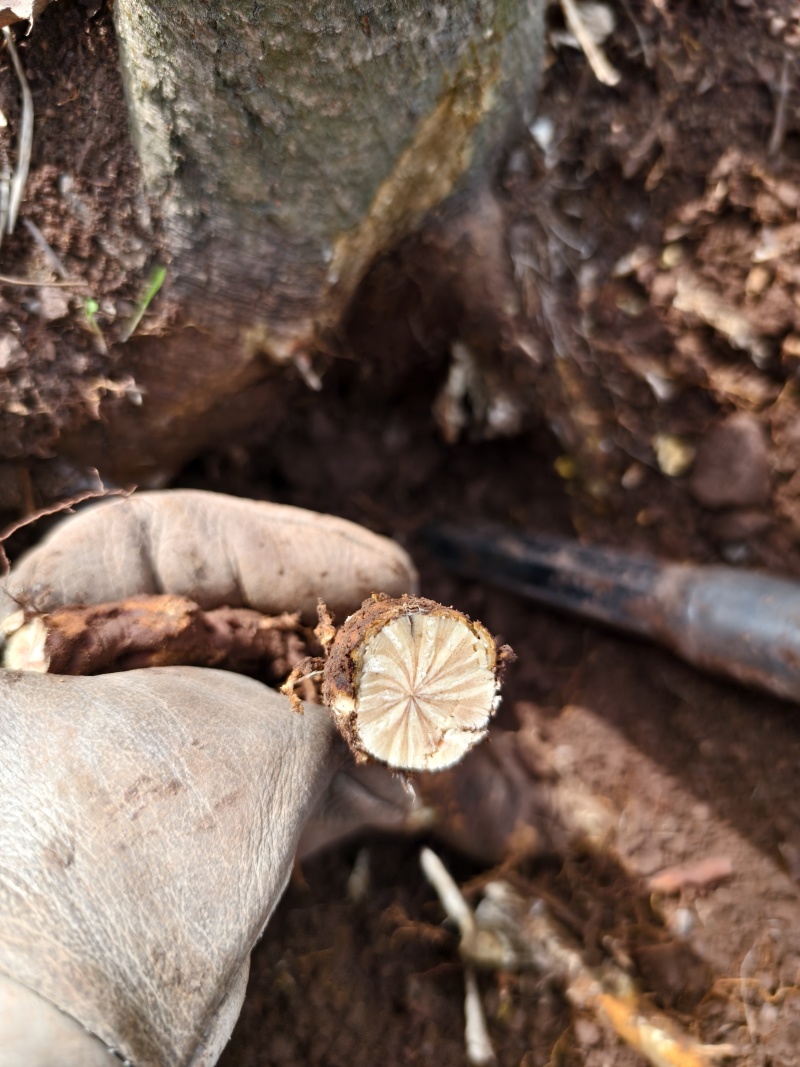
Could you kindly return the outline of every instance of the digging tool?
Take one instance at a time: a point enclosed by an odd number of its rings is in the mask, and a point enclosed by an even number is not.
[[[464,576],[490,582],[542,604],[664,644],[693,665],[800,702],[800,582],[722,565],[701,565],[665,562],[642,554],[581,544],[572,539],[551,535],[521,534],[494,525],[468,529],[442,525],[428,529],[426,538],[433,552],[448,568]]]

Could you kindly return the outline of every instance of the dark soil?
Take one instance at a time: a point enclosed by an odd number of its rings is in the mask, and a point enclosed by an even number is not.
[[[617,27],[604,48],[624,77],[616,89],[600,87],[579,51],[553,52],[539,111],[553,123],[546,150],[533,143],[515,149],[507,162],[502,195],[526,328],[490,360],[478,355],[467,392],[446,396],[453,323],[439,318],[417,275],[398,283],[395,268],[414,262],[414,249],[400,250],[368,278],[347,328],[347,358],[326,365],[322,394],[291,386],[282,420],[195,461],[177,483],[329,510],[396,537],[410,549],[422,570],[423,594],[465,610],[513,645],[519,660],[510,672],[500,726],[530,740],[587,803],[606,813],[610,831],[595,836],[577,812],[572,845],[559,853],[515,861],[506,873],[530,894],[543,893],[567,916],[590,964],[612,957],[628,966],[646,997],[700,1040],[734,1044],[741,1064],[791,1067],[800,1041],[800,722],[796,707],[700,674],[663,651],[531,607],[515,596],[451,577],[427,553],[421,530],[432,520],[493,522],[647,551],[672,559],[765,567],[778,574],[800,574],[800,399],[796,382],[800,356],[800,81],[797,68],[800,16],[790,1],[615,0]],[[249,996],[223,1065],[464,1063],[463,980],[455,937],[418,865],[420,842],[374,837],[304,863],[253,958]],[[643,1062],[588,1015],[573,1012],[546,976],[499,972],[480,977],[492,1040],[501,1065],[623,1065]],[[70,270],[74,217],[60,235],[51,209],[64,159],[83,161],[72,176],[94,206],[87,229],[121,226],[112,202],[134,203],[115,188],[130,160],[108,173],[95,150],[112,109],[104,102],[96,132],[58,123],[59,145],[34,161],[31,214]],[[70,356],[57,377],[66,393],[43,396],[42,450],[88,374],[124,381],[124,367],[110,369],[73,311],[54,323]],[[732,878],[666,898],[650,895],[645,879],[664,867],[713,857],[731,860]],[[79,6],[66,3],[80,45],[62,55],[51,76],[82,92],[75,70],[82,49],[108,47],[109,22],[104,8],[83,25]],[[42,313],[3,288],[11,330],[38,359],[56,358],[40,335]],[[41,265],[24,232],[1,251],[5,271],[21,274]],[[136,286],[101,255],[93,283],[130,301]],[[460,884],[482,873],[480,865],[434,842]],[[4,441],[17,423],[6,397],[23,395],[14,375],[1,379]],[[369,857],[367,895],[353,894],[351,874]]]
[[[25,197],[14,236],[4,238],[0,255],[0,273],[14,278],[76,281],[70,288],[0,283],[0,510],[27,509],[82,488],[80,481],[57,463],[39,464],[56,455],[59,435],[76,424],[98,418],[101,399],[114,395],[134,405],[142,402],[134,380],[120,358],[107,350],[124,328],[144,291],[157,247],[157,213],[141,194],[138,163],[131,145],[110,9],[103,2],[73,0],[46,10],[31,36],[16,32],[18,48],[34,102],[35,134]],[[9,163],[15,162],[20,90],[5,49],[0,57],[0,106],[10,121],[0,147]],[[7,462],[22,457],[26,464]]]

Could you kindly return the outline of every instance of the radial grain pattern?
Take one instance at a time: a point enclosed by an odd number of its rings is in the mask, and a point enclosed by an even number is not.
[[[452,765],[485,736],[490,720],[498,704],[498,653],[493,639],[483,626],[459,612],[422,598],[404,597],[396,600],[374,597],[348,619],[337,636],[326,671],[325,700],[355,752],[403,770],[438,770]]]

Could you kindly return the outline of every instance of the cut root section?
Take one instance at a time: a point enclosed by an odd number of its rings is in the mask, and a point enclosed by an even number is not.
[[[301,625],[298,613],[269,618],[249,609],[224,607],[208,612],[180,596],[142,596],[107,604],[64,607],[44,616],[22,610],[0,622],[0,644],[4,638],[3,667],[57,674],[88,675],[156,666],[191,665],[236,671],[280,687],[295,710],[302,713],[302,701],[318,701],[318,680],[322,678],[322,698],[357,759],[379,761],[400,772],[440,770],[454,765],[484,737],[499,702],[499,677],[512,652],[505,646],[499,650],[487,629],[458,611],[426,599],[406,595],[396,600],[376,593],[336,631],[324,605],[320,605],[320,624],[313,633]],[[319,649],[328,654],[323,657],[306,655]]]
[[[484,737],[499,702],[498,667],[509,657],[505,649],[499,655],[493,638],[482,625],[471,621],[466,615],[432,601],[410,596],[394,599],[375,595],[347,620],[337,634],[325,670],[324,699],[355,754],[380,761],[396,769],[410,771],[439,770],[453,765]]]

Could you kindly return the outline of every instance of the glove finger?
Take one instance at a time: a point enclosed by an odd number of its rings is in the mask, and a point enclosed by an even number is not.
[[[269,614],[299,610],[307,620],[313,618],[320,596],[340,620],[374,590],[394,595],[416,590],[417,574],[409,556],[397,544],[345,520],[296,508],[199,491],[145,492],[90,508],[62,522],[45,540],[17,563],[0,591],[0,618],[17,609],[19,600],[41,613],[66,604],[104,603],[140,594],[166,593],[188,597],[204,607],[245,606]]]
[[[193,668],[167,668],[85,678],[58,677],[26,672],[0,672],[0,971],[56,1005],[133,1062],[144,1065],[187,1063],[285,888],[301,831],[347,753],[324,708],[309,706],[303,716],[291,713],[286,699],[243,676]]]

